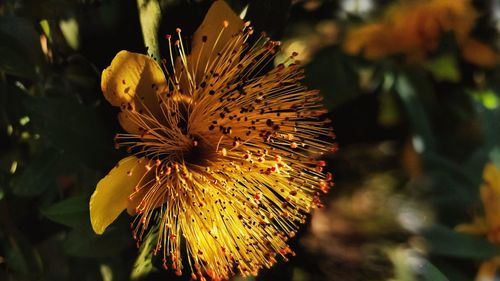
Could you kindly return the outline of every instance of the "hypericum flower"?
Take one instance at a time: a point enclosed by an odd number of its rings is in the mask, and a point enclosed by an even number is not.
[[[223,1],[216,1],[209,10],[203,22],[194,35],[190,54],[186,54],[180,28],[177,41],[166,35],[171,49],[169,63],[163,61],[159,64],[148,56],[124,51],[119,52],[102,75],[102,89],[106,98],[112,105],[120,107],[119,122],[127,132],[116,136],[116,146],[126,148],[131,155],[122,160],[98,184],[90,200],[90,214],[92,226],[96,233],[102,234],[124,209],[136,216],[132,225],[134,236],[139,243],[152,227],[158,227],[156,245],[152,253],[162,255],[164,268],[171,267],[180,275],[185,257],[193,278],[208,276],[214,280],[227,279],[237,270],[243,275],[256,274],[260,268],[272,266],[281,255],[284,259],[294,252],[287,246],[287,240],[294,235],[299,224],[304,222],[311,209],[320,206],[319,192],[327,192],[332,185],[332,174],[322,172],[326,162],[316,159],[325,153],[335,149],[332,130],[321,117],[325,112],[318,91],[308,90],[298,82],[303,75],[292,55],[288,62],[266,72],[279,44],[262,36],[253,47],[246,42],[253,32],[248,23],[244,23]]]
[[[446,33],[453,33],[458,44],[461,49],[464,59],[479,66],[492,67],[498,63],[498,55],[493,49],[471,37],[471,33],[477,17],[477,13],[470,0],[406,0],[394,5],[388,9],[381,20],[363,25],[353,29],[348,33],[343,47],[346,52],[352,54],[361,54],[369,59],[378,59],[393,55],[403,55],[411,61],[421,61],[431,52],[438,48],[442,36]]]
[[[497,245],[500,245],[500,169],[490,162],[485,167],[483,173],[483,178],[484,182],[480,188],[480,193],[484,211],[484,218],[475,218],[472,224],[462,224],[457,226],[456,229],[458,231],[475,235],[483,235],[491,242]],[[500,267],[500,256],[498,256],[482,263],[475,280],[478,281],[492,281],[496,280],[496,273]]]

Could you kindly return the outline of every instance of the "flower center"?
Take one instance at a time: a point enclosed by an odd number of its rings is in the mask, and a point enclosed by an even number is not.
[[[191,109],[193,105],[189,97],[181,96],[176,97],[171,97],[169,101],[160,105],[163,116],[159,119],[154,119],[147,113],[131,110],[127,112],[132,120],[138,125],[142,134],[117,134],[115,140],[118,146],[127,146],[128,152],[135,154],[138,157],[143,157],[169,166],[175,163],[206,167],[216,156],[215,148],[207,138],[208,136],[195,132],[190,127],[190,119]]]
[[[209,166],[210,161],[216,157],[215,148],[207,141],[199,136],[195,135],[190,137],[192,138],[192,143],[182,154],[182,160],[187,164],[198,166],[202,166],[204,167]]]

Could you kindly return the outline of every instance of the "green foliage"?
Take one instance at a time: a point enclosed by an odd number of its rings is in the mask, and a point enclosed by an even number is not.
[[[56,168],[60,155],[56,150],[48,149],[35,156],[35,158],[25,170],[22,174],[16,176],[11,182],[13,194],[20,196],[36,196],[41,194],[54,184],[53,180],[57,172]]]
[[[425,261],[421,269],[421,276],[422,276],[420,280],[425,281],[448,281],[449,279],[436,267],[432,264],[427,261]]]
[[[131,280],[140,280],[147,276],[156,270],[153,264],[153,252],[152,250],[155,246],[158,236],[158,229],[156,228],[152,230],[147,236],[144,242],[139,249],[139,253],[136,260],[135,260],[133,268],[130,276]]]
[[[91,258],[96,258],[111,257],[119,255],[125,249],[133,244],[131,235],[126,230],[128,229],[118,228],[114,227],[101,236],[97,236],[90,230],[84,231],[74,230],[70,232],[64,241],[63,246],[66,254],[74,257]]]
[[[423,234],[427,241],[430,253],[439,256],[456,257],[460,258],[485,259],[491,258],[500,254],[500,248],[479,237],[457,232],[452,229],[447,228],[443,226],[436,225],[423,231]]]
[[[441,56],[429,61],[426,66],[427,68],[438,81],[443,81],[458,82],[460,79],[460,74],[456,58],[450,54]]]
[[[112,159],[112,135],[107,132],[95,110],[68,99],[37,97],[25,97],[24,102],[28,115],[32,118],[34,126],[37,132],[52,146],[92,167],[109,167]]]
[[[47,207],[41,210],[42,214],[48,218],[56,222],[67,226],[73,228],[77,228],[90,229],[90,224],[88,202],[89,199],[88,196],[74,196]]]
[[[0,70],[10,74],[33,80],[37,79],[37,75],[39,74],[42,62],[41,63],[42,56],[38,41],[38,35],[33,25],[28,20],[18,17],[6,16],[0,15],[0,41],[3,44],[0,44]]]
[[[331,47],[319,52],[312,61],[305,66],[306,74],[305,83],[319,89],[325,98],[325,105],[331,109],[336,106],[355,98],[360,94],[359,79],[356,69],[349,57],[345,55],[339,47]]]

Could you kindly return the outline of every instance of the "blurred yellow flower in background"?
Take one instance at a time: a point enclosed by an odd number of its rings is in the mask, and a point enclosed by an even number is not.
[[[477,235],[483,235],[491,242],[500,246],[500,169],[490,162],[485,167],[483,173],[483,183],[480,188],[480,193],[484,211],[484,218],[475,218],[472,224],[461,224],[456,227],[456,231]],[[481,265],[475,280],[478,281],[492,281],[497,280],[495,277],[497,272],[500,267],[500,256],[484,262]]]
[[[419,62],[425,59],[427,55],[438,48],[442,36],[446,33],[452,33],[460,48],[464,59],[471,63],[484,67],[492,67],[496,65],[498,60],[497,53],[489,46],[470,37],[478,15],[470,0],[424,0],[420,1],[410,0],[402,0],[388,9],[380,20],[362,25],[354,28],[347,33],[343,47],[348,54],[360,54],[369,59],[379,59],[394,55],[404,55],[410,62]]]
[[[299,83],[303,75],[292,54],[286,62],[269,71],[265,69],[277,50],[279,43],[262,36],[253,47],[246,42],[254,30],[236,15],[224,1],[215,1],[193,37],[191,52],[186,54],[180,28],[176,30],[179,39],[174,41],[167,35],[171,50],[169,62],[163,61],[159,64],[149,56],[123,51],[119,52],[102,74],[102,89],[105,97],[112,105],[120,107],[119,122],[127,133],[116,135],[116,147],[126,147],[131,156],[125,158],[99,182],[89,204],[92,227],[97,234],[102,234],[124,209],[136,217],[132,225],[135,239],[140,243],[155,225],[158,229],[153,253],[163,255],[163,268],[172,267],[180,276],[184,265],[188,264],[193,279],[209,277],[213,280],[229,279],[235,268],[243,275],[256,275],[261,268],[272,266],[280,256],[285,260],[293,252],[286,243],[313,208],[320,206],[319,195],[333,186],[331,174],[322,171],[326,163],[316,159],[332,150],[333,132],[321,117],[325,112],[318,91],[308,90]]]

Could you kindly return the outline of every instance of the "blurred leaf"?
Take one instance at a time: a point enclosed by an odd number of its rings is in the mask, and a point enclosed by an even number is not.
[[[25,111],[22,105],[21,97],[27,93],[18,86],[9,84],[0,83],[0,110],[3,110],[5,113],[8,121],[11,125],[15,125],[18,123],[19,119],[23,117],[25,113]]]
[[[391,248],[386,249],[387,254],[393,265],[394,270],[394,274],[395,280],[402,281],[416,281],[413,271],[412,264],[408,261],[417,259],[414,257],[410,256],[410,251],[401,247],[397,247]]]
[[[88,204],[89,200],[88,196],[76,196],[64,200],[48,207],[42,210],[42,214],[48,218],[58,223],[74,228],[83,228],[90,229],[90,220],[89,209]]]
[[[448,259],[433,259],[433,263],[441,272],[443,274],[449,279],[447,280],[458,281],[470,281],[470,278],[467,276],[466,271],[467,273],[467,268],[460,267],[456,267],[456,264]]]
[[[427,62],[426,67],[432,74],[436,80],[441,81],[447,81],[456,82],[460,80],[461,76],[459,69],[457,64],[456,57],[450,54],[446,54],[448,55],[443,55],[436,58]]]
[[[430,151],[434,151],[436,146],[435,139],[425,107],[421,100],[417,86],[417,85],[422,86],[419,81],[412,80],[412,76],[401,72],[396,79],[395,86],[395,90],[402,100],[411,123],[413,125],[414,133],[422,139],[424,144],[424,153],[426,149]]]
[[[13,188],[13,193],[19,196],[34,196],[42,194],[49,186],[55,182],[56,168],[60,154],[54,149],[46,149],[37,156],[29,165],[21,175],[17,175],[12,181],[11,184]]]
[[[489,157],[489,159],[498,167],[500,167],[500,147],[496,147],[490,152]]]
[[[305,66],[305,84],[313,88],[319,89],[324,97],[324,105],[330,109],[358,96],[360,92],[358,75],[348,57],[337,47],[329,47],[317,53],[312,61]]]
[[[428,261],[424,260],[422,264],[418,270],[419,276],[419,280],[424,281],[449,281],[449,280],[441,271]]]
[[[16,75],[24,74],[21,76],[34,79],[39,67],[44,63],[44,57],[41,48],[39,35],[35,28],[35,23],[24,18],[11,16],[0,16],[0,35],[0,42],[3,42],[0,45],[0,60],[17,61],[17,59],[6,57],[2,50],[7,46],[14,47],[17,54],[14,54],[10,51],[12,55],[22,56],[18,62],[19,66],[14,66],[21,73],[12,73]],[[11,41],[6,41],[9,37]]]
[[[463,222],[465,218],[469,218],[469,210],[466,208],[457,208],[457,206],[468,206],[478,202],[479,198],[478,185],[473,185],[467,184],[462,180],[460,176],[454,175],[447,171],[442,169],[438,169],[431,167],[427,167],[426,178],[432,180],[432,185],[426,193],[429,202],[435,207],[438,217],[443,219],[445,224],[451,227]]]
[[[13,37],[9,35],[4,33],[0,29],[0,42],[2,42],[0,45],[0,70],[10,74],[26,78],[35,79],[36,75],[35,66],[32,62],[27,54],[23,50],[23,46]]]
[[[160,7],[160,3],[156,0],[137,0],[137,4],[139,11],[140,22],[143,35],[144,43],[148,48],[148,53],[154,57],[159,58],[160,56],[158,44],[157,34],[159,26],[162,16]]]
[[[148,275],[152,272],[156,270],[152,262],[153,248],[157,245],[155,245],[157,237],[157,226],[154,231],[152,230],[148,233],[146,238],[144,242],[141,246],[139,252],[140,252],[135,261],[133,267],[132,271],[130,276],[131,280],[140,280]]]
[[[46,19],[44,19],[40,21],[40,26],[42,29],[42,30],[49,40],[50,41],[52,40],[52,36],[49,21]]]
[[[500,255],[500,248],[488,242],[488,241],[481,237],[460,233],[446,227],[439,225],[435,225],[423,231],[423,234],[426,239],[431,254],[442,256],[463,258],[482,259],[487,259],[495,256]]]
[[[116,220],[113,226],[109,227],[103,235],[97,235],[90,229],[85,231],[76,229],[69,233],[63,244],[65,252],[69,255],[77,257],[96,258],[110,257],[118,255],[126,248],[132,245],[133,241],[130,232],[125,229],[125,227],[117,227],[120,226],[124,226],[122,219],[122,224]]]
[[[78,49],[79,45],[79,28],[78,23],[75,18],[68,18],[70,19],[60,21],[59,25],[60,29],[66,40],[66,41],[71,48],[75,50]]]
[[[64,99],[32,97],[25,97],[24,103],[33,123],[39,134],[55,147],[83,162],[92,167],[109,167],[114,159],[111,142],[112,138],[105,129],[95,110],[91,108],[68,99]]]
[[[478,115],[481,127],[484,143],[485,146],[492,148],[500,145],[500,108],[490,109],[480,100],[475,103],[476,111]],[[486,94],[491,95],[492,93]]]
[[[29,243],[26,238],[18,233],[14,234],[16,235],[11,235],[1,242],[5,250],[6,256],[6,263],[8,268],[14,271],[22,273],[26,275],[36,276],[38,274],[42,271],[42,262],[38,253],[35,248],[31,245]]]
[[[8,248],[7,249],[6,252],[6,256],[8,267],[15,271],[23,273],[28,273],[29,271],[28,265],[26,260],[25,259],[23,254],[16,241],[11,237],[9,237],[8,245],[4,247]]]
[[[459,165],[452,161],[447,159],[441,155],[436,153],[430,152],[424,155],[423,158],[426,162],[426,165],[430,171],[441,171],[445,173],[449,176],[455,179],[460,181],[462,185],[468,186],[473,185],[474,187],[478,185],[482,180],[482,171],[483,165],[481,165],[477,171],[470,171],[468,165]],[[476,193],[476,189],[468,191],[472,193]]]
[[[258,32],[266,31],[275,41],[280,38],[286,25],[289,15],[292,2],[291,0],[276,0],[272,1],[264,0],[254,0],[249,2],[249,4],[245,19],[251,21],[254,29]]]
[[[498,108],[499,102],[499,98],[494,91],[490,90],[476,90],[470,92],[475,100],[483,105],[484,108],[491,110]]]
[[[389,127],[398,124],[400,118],[400,114],[398,105],[393,94],[387,91],[385,91],[379,95],[380,103],[380,108],[378,117],[378,121],[381,125]]]

